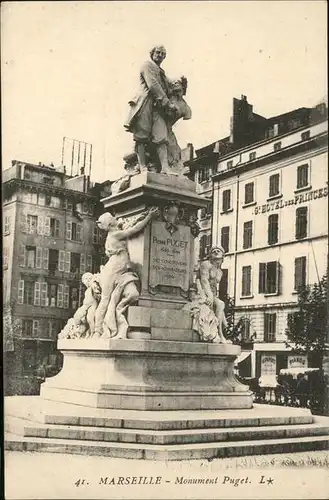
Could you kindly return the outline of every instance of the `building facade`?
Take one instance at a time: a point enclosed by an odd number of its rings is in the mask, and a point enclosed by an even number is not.
[[[328,233],[327,206],[328,202],[327,113],[326,106],[321,105],[313,109],[303,108],[261,122],[256,134],[244,144],[231,142],[231,150],[214,158],[215,143],[212,147],[212,155],[208,155],[208,165],[212,165],[211,187],[201,183],[198,191],[205,194],[212,193],[212,206],[211,215],[203,226],[204,234],[209,234],[206,245],[220,244],[226,252],[223,268],[223,288],[235,301],[235,325],[240,319],[243,324],[245,340],[252,340],[251,349],[243,355],[244,360],[241,364],[243,375],[253,377],[274,377],[282,368],[305,365],[309,362],[305,357],[297,356],[286,345],[287,318],[297,310],[297,291],[300,286],[318,282],[327,271]],[[197,157],[194,161],[195,175],[200,178],[201,165]],[[200,259],[206,254],[201,241]]]
[[[11,167],[3,172],[3,293],[4,311],[5,382],[7,394],[22,394],[35,391],[33,381],[39,368],[46,365],[60,368],[60,356],[56,349],[57,336],[69,317],[71,317],[83,298],[83,285],[81,285],[81,275],[87,271],[98,272],[102,259],[103,246],[102,242],[103,236],[96,227],[95,222],[100,210],[99,197],[90,184],[89,178],[84,175],[71,177],[56,168],[14,161]]]

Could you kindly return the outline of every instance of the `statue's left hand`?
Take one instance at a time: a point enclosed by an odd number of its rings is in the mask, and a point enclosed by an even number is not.
[[[155,206],[151,207],[150,207],[148,215],[152,218],[156,218],[160,213],[159,208]]]

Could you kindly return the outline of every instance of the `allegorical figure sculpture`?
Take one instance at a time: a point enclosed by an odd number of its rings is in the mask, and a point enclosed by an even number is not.
[[[220,343],[221,341],[218,332],[218,320],[213,310],[207,302],[205,295],[200,287],[193,285],[189,291],[189,302],[183,306],[182,310],[189,311],[192,317],[192,329],[198,333],[201,341],[206,342]]]
[[[107,329],[113,334],[117,334],[117,323],[116,319],[117,309],[120,305],[120,309],[137,300],[139,293],[136,287],[136,283],[139,279],[135,272],[129,257],[128,246],[128,240],[143,230],[152,218],[154,216],[158,214],[158,208],[152,207],[144,218],[129,228],[123,229],[119,221],[108,212],[100,216],[97,222],[97,226],[108,232],[105,244],[105,252],[108,258],[107,262],[103,267],[100,274],[101,298],[95,314],[95,336],[101,336],[103,332],[103,327],[104,319]],[[124,305],[120,303],[124,289],[127,295],[124,298]],[[120,293],[118,291],[114,294],[116,287],[119,287]],[[129,292],[125,289],[130,283]],[[117,300],[113,300],[115,296]]]
[[[59,335],[59,338],[82,338],[80,337],[88,338],[93,336],[95,328],[95,321],[94,319],[96,310],[98,306],[101,296],[101,290],[99,282],[100,276],[99,274],[94,274],[87,272],[82,277],[82,283],[85,285],[86,289],[82,305],[78,308],[73,317],[67,323],[62,331]]]
[[[130,260],[128,249],[128,240],[143,230],[153,217],[158,215],[157,207],[152,207],[137,218],[132,226],[126,225],[123,229],[123,223],[109,213],[102,214],[97,221],[97,226],[108,233],[105,244],[105,252],[108,258],[107,263],[101,267],[99,274],[85,273],[82,278],[83,283],[86,287],[83,304],[75,313],[60,333],[58,338],[107,338],[112,337],[125,338],[128,326],[124,313],[129,305],[135,303],[139,296],[139,285],[140,279],[134,265]]]
[[[171,128],[180,118],[191,119],[191,110],[183,98],[186,92],[187,80],[183,77],[179,80],[172,82],[168,79],[161,65],[166,56],[166,49],[162,46],[155,46],[150,53],[151,59],[144,63],[140,71],[140,89],[137,95],[129,102],[130,108],[129,116],[125,125],[126,130],[133,133],[140,171],[147,171],[151,160],[153,164],[160,163],[162,174],[177,174],[174,167],[180,154],[180,149]]]
[[[222,278],[223,273],[221,269],[225,253],[222,247],[214,246],[210,250],[207,260],[201,261],[197,275],[196,284],[198,290],[198,294],[203,297],[206,303],[213,311],[218,322],[218,338],[216,341],[223,343],[230,343],[231,341],[225,339],[223,333],[223,329],[227,327],[227,323],[224,310],[225,306],[224,302],[218,298],[217,293],[218,286]]]

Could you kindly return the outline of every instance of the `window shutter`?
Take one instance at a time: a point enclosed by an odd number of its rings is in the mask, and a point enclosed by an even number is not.
[[[19,266],[21,267],[25,267],[26,265],[26,248],[24,244],[20,245],[19,262]]]
[[[3,247],[3,269],[7,269],[8,267],[8,259],[9,251],[8,247]]]
[[[21,232],[22,232],[26,233],[27,231],[27,218],[26,214],[22,213],[21,216],[21,224],[20,222]]]
[[[58,286],[57,295],[57,307],[62,308],[63,306],[63,298],[64,286],[63,284],[59,284]]]
[[[6,235],[10,234],[11,217],[10,216],[6,216],[4,219],[4,234]]]
[[[43,248],[43,269],[44,269],[48,270],[49,264],[49,249],[47,248]]]
[[[58,269],[60,271],[64,271],[65,255],[65,251],[61,250],[59,250],[59,254]]]
[[[45,282],[44,281],[41,285],[41,306],[48,306],[48,284]]]
[[[87,255],[87,267],[86,271],[91,272],[92,272],[92,255]]]
[[[18,283],[18,295],[17,300],[18,304],[23,304],[24,302],[24,280],[19,280]]]
[[[259,293],[265,293],[266,289],[266,264],[264,263],[259,263]]]
[[[66,224],[66,238],[70,240],[72,239],[72,222],[68,221]]]
[[[50,217],[44,217],[44,235],[46,236],[50,236]]]
[[[34,291],[34,305],[40,306],[41,288],[41,283],[39,282],[35,282]]]
[[[37,269],[41,269],[42,267],[42,249],[41,247],[37,247],[36,250],[36,267]]]
[[[39,320],[33,320],[33,327],[32,334],[33,332],[33,337],[38,337],[39,335]]]
[[[69,308],[69,287],[68,285],[64,285],[64,292],[63,296],[64,308]]]
[[[65,255],[64,272],[69,273],[71,270],[71,254],[68,250],[67,252],[66,250]]]
[[[84,274],[85,272],[85,256],[84,254],[80,254],[80,274]]]
[[[282,271],[282,267],[280,263],[278,262],[276,262],[276,292],[278,295],[281,291]]]
[[[39,235],[43,235],[44,233],[44,217],[42,216],[38,216],[37,219],[37,234]]]

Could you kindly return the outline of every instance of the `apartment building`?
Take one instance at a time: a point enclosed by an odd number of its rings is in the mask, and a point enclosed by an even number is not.
[[[99,195],[87,176],[83,175],[73,177],[67,176],[62,169],[17,161],[13,161],[12,166],[3,172],[3,279],[5,374],[6,393],[11,394],[23,394],[36,390],[32,388],[36,370],[44,364],[60,366],[60,356],[56,349],[56,341],[58,333],[80,304],[83,297],[83,285],[81,285],[81,276],[85,271],[98,272],[103,258],[103,236],[95,225],[95,221],[102,209],[99,202]]]
[[[327,207],[328,201],[327,106],[323,103],[313,108],[301,108],[282,115],[265,120],[257,119],[256,132],[245,135],[245,140],[234,141],[234,129],[230,137],[204,148],[205,155],[196,150],[197,156],[190,164],[191,173],[199,182],[199,192],[211,196],[212,204],[209,216],[200,213],[202,230],[199,246],[199,258],[204,258],[211,244],[219,244],[225,249],[224,274],[221,289],[235,299],[235,322],[243,320],[246,342],[251,341],[250,349],[243,354],[240,366],[243,374],[252,377],[275,376],[281,368],[305,365],[310,361],[304,357],[295,355],[286,345],[286,332],[288,316],[297,310],[297,290],[302,285],[316,283],[326,272],[328,249],[327,242],[328,234]],[[227,151],[219,152],[219,145],[224,143]],[[206,181],[201,171],[208,172]],[[242,98],[242,107],[246,107],[246,100]],[[232,121],[235,125],[238,121],[236,115]],[[253,115],[248,104],[250,120]]]

